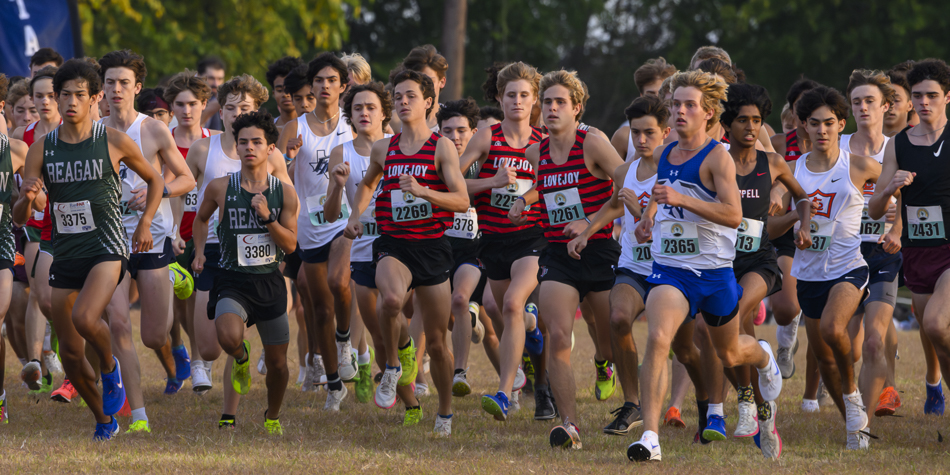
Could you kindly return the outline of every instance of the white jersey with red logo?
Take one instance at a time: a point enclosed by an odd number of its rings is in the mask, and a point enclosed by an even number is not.
[[[621,237],[622,252],[618,263],[620,267],[628,269],[637,274],[645,276],[650,275],[652,271],[653,260],[651,250],[652,242],[639,244],[634,234],[638,220],[624,205],[623,230]],[[637,171],[642,160],[641,158],[633,162],[628,169],[624,181],[624,188],[632,190],[636,194],[641,208],[645,208],[649,202],[652,190],[656,180],[656,174],[651,175],[643,181],[637,180]]]
[[[876,189],[874,183],[865,183],[863,189],[863,193],[865,205],[862,214],[862,219],[860,235],[863,242],[878,242],[882,234],[890,231],[892,225],[885,222],[884,218],[877,220],[871,220],[867,212],[867,206]],[[878,153],[869,156],[883,165],[884,152],[891,137],[884,136],[884,141]],[[842,150],[851,153],[850,142],[854,134],[848,134],[840,136],[840,145]]]

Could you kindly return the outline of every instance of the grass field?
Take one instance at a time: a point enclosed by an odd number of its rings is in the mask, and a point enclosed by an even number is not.
[[[351,391],[339,415],[322,412],[326,393],[289,389],[281,416],[285,434],[281,437],[268,436],[263,429],[265,390],[262,377],[255,372],[250,394],[240,404],[237,430],[220,431],[215,424],[220,413],[223,358],[214,365],[215,388],[202,398],[192,394],[189,382],[177,396],[165,397],[163,375],[153,354],[138,346],[143,368],[146,405],[152,427],[151,434],[122,434],[111,443],[92,442],[94,422],[87,409],[29,397],[18,380],[19,364],[8,349],[6,371],[6,385],[12,421],[0,427],[0,473],[219,473],[352,473],[357,472],[446,473],[615,473],[622,470],[643,473],[950,473],[949,441],[938,442],[938,432],[950,437],[950,417],[924,417],[923,362],[917,333],[901,332],[898,385],[904,405],[896,417],[872,420],[871,429],[881,440],[872,440],[870,452],[850,453],[845,450],[844,423],[835,409],[825,407],[820,414],[803,414],[799,408],[804,383],[801,374],[786,382],[779,404],[778,425],[785,444],[781,460],[766,462],[751,440],[733,439],[704,446],[691,444],[697,418],[692,394],[683,408],[688,429],[664,428],[660,434],[664,460],[658,464],[638,466],[626,460],[625,447],[639,437],[639,428],[627,437],[606,436],[600,429],[612,419],[608,412],[623,403],[618,391],[607,403],[594,400],[593,346],[583,323],[576,326],[577,344],[573,357],[584,448],[579,451],[551,450],[547,435],[554,423],[533,421],[533,397],[523,396],[523,408],[506,423],[498,423],[480,409],[479,396],[495,387],[497,381],[482,350],[474,348],[469,377],[475,393],[455,401],[452,438],[438,440],[431,436],[437,402],[434,395],[423,399],[424,421],[415,427],[402,428],[402,409],[383,411],[370,404],[357,404]],[[737,413],[733,395],[725,405],[728,431],[733,431]],[[291,382],[297,378],[296,350],[291,342]],[[638,344],[644,344],[646,325],[639,322],[635,328]],[[774,327],[764,326],[758,331],[774,344]],[[255,363],[261,347],[255,335],[252,351]],[[797,354],[798,368],[804,368],[804,350]],[[127,428],[129,419],[120,419],[120,427]]]

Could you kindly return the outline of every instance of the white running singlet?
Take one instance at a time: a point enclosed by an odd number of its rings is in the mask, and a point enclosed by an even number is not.
[[[890,231],[892,227],[892,223],[887,223],[884,217],[878,220],[871,220],[868,214],[868,204],[876,189],[874,183],[866,183],[863,188],[864,203],[864,208],[862,212],[860,235],[862,242],[872,242],[877,243],[882,235]],[[841,149],[849,153],[853,153],[850,147],[850,140],[854,134],[848,134],[840,136],[840,145]],[[889,141],[890,137],[885,136],[883,144],[879,152],[869,156],[879,162],[883,164],[884,152]],[[896,204],[896,200],[892,197],[891,201]]]
[[[241,161],[233,159],[226,155],[221,145],[221,138],[223,134],[219,134],[210,136],[207,157],[198,192],[198,202],[199,208],[203,200],[207,186],[212,180],[237,172],[241,171]],[[211,244],[218,244],[217,227],[219,214],[220,210],[213,215],[209,224],[209,233],[206,243]]]
[[[651,249],[652,241],[639,245],[634,234],[638,220],[624,205],[623,230],[621,237],[622,252],[618,263],[620,267],[628,269],[639,275],[646,276],[651,274],[653,261]],[[637,196],[641,208],[645,208],[649,202],[652,190],[656,180],[656,175],[652,175],[643,181],[637,180],[637,171],[642,160],[641,157],[629,166],[624,182],[624,187],[633,191]]]
[[[369,262],[373,261],[372,250],[373,241],[379,236],[379,230],[375,218],[375,207],[376,199],[381,190],[383,180],[380,180],[369,204],[364,212],[360,217],[360,221],[363,226],[363,235],[352,242],[350,262]],[[370,157],[361,155],[356,152],[352,141],[343,145],[343,161],[350,163],[350,173],[345,184],[345,195],[344,199],[354,203],[357,187],[364,177],[370,161]],[[384,139],[390,138],[392,134],[385,134]]]
[[[142,211],[133,211],[128,208],[128,201],[132,198],[131,190],[147,188],[147,183],[136,173],[120,162],[119,172],[122,184],[122,194],[120,204],[123,224],[126,230],[130,250],[132,237],[141,219]],[[159,206],[154,215],[150,228],[153,239],[153,248],[143,253],[158,254],[164,253],[165,241],[171,238],[174,225],[174,220],[169,199],[162,198]],[[136,119],[125,132],[139,147],[143,153],[141,130],[141,125],[148,116],[139,112]]]

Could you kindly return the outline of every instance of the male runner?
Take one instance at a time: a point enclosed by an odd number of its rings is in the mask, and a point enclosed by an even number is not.
[[[37,72],[47,67],[59,67],[64,63],[64,58],[52,48],[44,47],[36,51],[31,57],[29,66],[30,68],[30,78],[35,77]]]
[[[143,157],[137,145],[127,135],[90,120],[89,113],[101,88],[101,79],[94,66],[82,60],[73,59],[64,63],[53,78],[53,87],[65,122],[30,149],[24,171],[20,197],[14,207],[14,222],[25,223],[31,209],[42,209],[46,198],[41,192],[41,183],[47,187],[53,213],[53,241],[55,258],[50,269],[50,284],[52,288],[52,317],[60,343],[60,350],[67,376],[97,420],[95,439],[110,439],[119,432],[118,424],[113,416],[125,403],[125,390],[118,361],[113,355],[109,326],[101,318],[116,286],[123,280],[129,251],[120,211],[121,186],[118,170],[121,163],[139,175],[147,185],[145,210],[131,241],[133,252],[148,252],[152,246],[150,227],[152,218],[159,206],[164,185],[161,177]],[[103,390],[101,395],[96,387],[94,370],[85,359],[84,348],[89,343],[99,360]]]
[[[150,88],[141,90],[136,101],[137,109],[142,113],[151,118],[158,120],[168,127],[174,117],[170,105],[163,99],[164,90],[161,88]]]
[[[403,124],[400,135],[373,144],[370,164],[358,188],[346,229],[347,238],[357,238],[364,232],[360,217],[366,209],[380,179],[384,180],[375,204],[380,235],[372,244],[377,266],[376,281],[382,300],[378,313],[386,351],[386,369],[374,399],[378,406],[387,408],[395,405],[396,387],[402,374],[398,353],[406,323],[399,316],[413,288],[421,308],[428,349],[433,365],[432,375],[438,391],[439,405],[434,431],[437,436],[449,436],[451,432],[451,395],[453,360],[445,341],[451,304],[450,287],[447,281],[452,267],[451,247],[443,236],[452,213],[468,210],[469,200],[454,144],[430,130],[426,120],[434,106],[435,88],[429,76],[408,69],[396,75],[393,81],[394,105]]]
[[[449,66],[447,61],[432,44],[427,44],[412,49],[401,64],[402,69],[411,70],[422,73],[429,77],[433,83],[435,90],[434,104],[431,116],[427,116],[426,122],[431,130],[438,133],[438,127],[436,116],[441,106],[439,100],[441,91],[446,85],[446,73]],[[398,116],[398,112],[395,110],[391,125],[397,133],[401,128],[401,121]]]
[[[661,85],[665,79],[671,76],[677,71],[675,66],[667,62],[663,57],[649,59],[634,72],[634,81],[641,97],[648,95],[657,96]],[[638,148],[634,142],[629,124],[624,124],[612,136],[611,143],[626,163],[631,160],[637,152]]]
[[[883,127],[883,134],[888,137],[892,137],[903,130],[910,125],[910,121],[915,115],[910,95],[910,86],[907,80],[906,72],[896,67],[885,72],[895,92],[893,103],[884,114]]]
[[[775,402],[781,390],[782,382],[768,343],[740,333],[737,315],[741,289],[736,282],[732,267],[735,254],[736,230],[742,220],[740,196],[735,179],[735,165],[726,151],[705,134],[719,118],[727,86],[712,75],[698,70],[672,75],[673,98],[671,108],[680,140],[654,151],[660,154],[656,186],[635,233],[640,244],[654,238],[651,252],[655,260],[648,282],[653,284],[645,306],[650,331],[640,379],[652,384],[641,384],[641,401],[645,430],[640,440],[630,445],[627,451],[628,458],[635,461],[661,460],[661,453],[657,434],[662,401],[666,391],[666,361],[672,336],[683,321],[702,312],[716,351],[726,368],[752,364],[757,368],[763,399],[769,402],[760,417],[774,428]],[[723,416],[721,405],[709,404],[707,421],[716,424]],[[781,450],[763,446],[763,454],[777,458]]]
[[[29,91],[29,80],[22,79],[10,85],[6,98],[6,104],[12,112],[11,119],[14,126],[8,130],[15,131],[18,127],[26,126],[39,120],[37,109],[31,98]]]
[[[212,97],[209,101],[208,106],[203,114],[202,121],[205,122],[205,127],[213,130],[223,130],[222,120],[219,113],[223,106],[222,99],[218,93],[218,89],[225,81],[225,77],[226,64],[218,57],[211,56],[203,59],[197,64],[197,75],[205,80],[211,89],[212,93]]]
[[[237,394],[246,395],[250,387],[250,344],[245,338],[246,328],[256,325],[265,349],[267,408],[264,414],[265,428],[270,434],[280,435],[284,432],[279,420],[281,406],[288,379],[286,360],[287,347],[290,339],[287,312],[287,293],[283,277],[278,269],[284,254],[296,250],[297,198],[290,182],[282,182],[268,171],[278,135],[277,129],[269,113],[252,111],[238,117],[231,125],[240,160],[240,171],[212,180],[204,190],[204,197],[194,221],[195,255],[194,268],[200,275],[207,259],[205,249],[210,218],[217,212],[219,224],[215,234],[220,240],[220,258],[208,306],[214,309],[214,322],[218,341],[228,356],[226,379]],[[231,421],[224,426],[234,427],[237,402],[225,400],[221,421]]]
[[[293,103],[297,117],[302,116],[313,111],[316,106],[316,95],[313,93],[311,83],[307,81],[307,65],[302,65],[289,72],[284,81],[285,93],[290,94],[292,98]]]
[[[292,96],[285,89],[284,83],[287,76],[291,71],[305,63],[298,57],[286,56],[269,65],[266,74],[266,79],[273,90],[273,96],[277,104],[279,115],[276,119],[276,125],[280,129],[289,122],[296,120],[298,115],[293,103]]]

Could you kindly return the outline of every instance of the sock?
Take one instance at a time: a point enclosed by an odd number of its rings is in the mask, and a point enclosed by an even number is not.
[[[407,349],[411,346],[412,343],[412,339],[410,338],[408,342],[407,342],[405,346],[400,346],[398,349],[399,351]]]
[[[141,420],[148,422],[148,417],[147,417],[145,408],[134,409],[131,412],[133,422]]]
[[[932,389],[942,389],[942,379],[943,378],[939,379],[937,383],[933,384],[929,384],[931,383],[925,381],[925,382],[927,386],[928,387]]]
[[[653,431],[645,430],[642,435],[640,441],[655,444],[653,445],[658,445],[658,434]]]
[[[343,384],[339,376],[338,372],[335,372],[327,374],[327,385],[329,390],[337,391],[342,390]]]
[[[437,413],[438,417],[444,419],[451,419],[453,415],[452,414],[446,415],[442,415]]]
[[[341,333],[338,329],[336,332],[336,341],[340,342],[344,342],[349,340],[350,338],[350,331],[348,328],[346,331]]]
[[[229,421],[233,424],[236,420],[235,415],[229,414],[222,414],[221,418],[219,419],[222,421]],[[266,415],[265,413],[265,417],[266,419]]]
[[[242,349],[246,350],[245,351],[245,354],[243,359],[241,360],[237,360],[239,359],[235,358],[235,363],[239,364],[243,364],[247,362],[249,359],[250,355],[247,351],[247,349],[242,343]]]
[[[0,400],[5,400],[6,395],[4,390],[1,394],[0,392]]]
[[[859,390],[855,390],[855,392],[848,394],[842,394],[844,400],[847,401],[849,398],[854,397],[858,397],[860,400],[861,395]]]
[[[179,345],[174,347],[173,346],[173,351],[178,351],[185,350],[185,346],[183,343]]]
[[[464,372],[466,371],[463,369],[455,369],[454,372],[455,375],[457,375]]]
[[[779,347],[792,348],[797,338],[797,334],[802,312],[800,312],[788,325],[779,325],[776,331],[776,337]]]
[[[698,421],[699,423],[700,431],[706,427],[707,423],[707,415],[709,404],[709,400],[707,399],[702,401],[696,400],[697,407]]]
[[[772,408],[770,402],[764,402],[761,404],[757,405],[758,419],[761,421],[766,421],[772,417]]]
[[[707,415],[707,421],[711,416],[716,415],[722,417],[724,416],[723,409],[723,403],[717,404],[708,404]]]
[[[751,385],[749,386],[738,386],[738,400],[740,403],[745,402],[750,403],[754,401],[753,393],[753,389]]]
[[[369,351],[367,348],[367,351],[363,353],[358,355],[357,361],[358,365],[365,365],[369,364],[371,360],[371,356]]]
[[[421,409],[421,405],[416,405],[418,406],[406,406],[406,408],[407,412],[411,410],[417,409]]]

